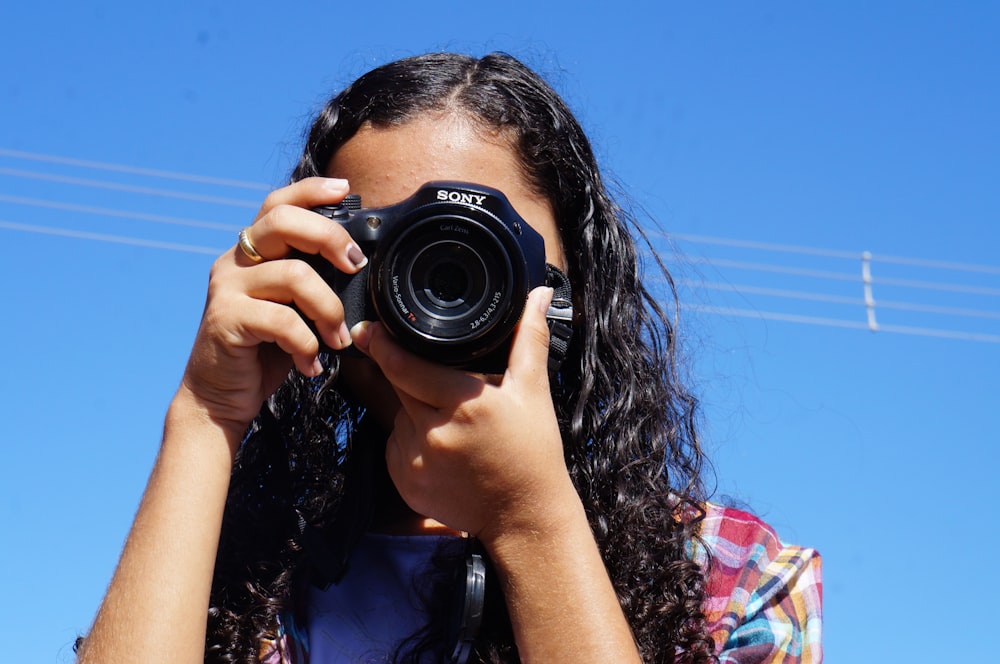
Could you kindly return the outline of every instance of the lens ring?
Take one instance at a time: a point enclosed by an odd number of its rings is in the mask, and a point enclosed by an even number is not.
[[[482,256],[466,244],[450,240],[443,240],[429,245],[415,256],[408,269],[410,294],[415,304],[427,315],[438,320],[456,320],[479,308],[489,289],[491,280],[487,267]]]
[[[432,267],[428,276],[428,285],[423,288],[423,295],[439,309],[451,308],[466,303],[469,293],[470,277],[461,266],[454,263],[439,263]]]
[[[509,250],[495,232],[471,219],[447,214],[421,220],[403,232],[386,252],[380,275],[380,300],[390,307],[379,315],[400,334],[421,339],[423,343],[451,345],[468,343],[488,335],[498,322],[505,319],[514,284],[514,273]]]

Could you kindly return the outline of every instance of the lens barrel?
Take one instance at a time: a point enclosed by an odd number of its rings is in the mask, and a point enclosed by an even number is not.
[[[434,356],[448,358],[449,363],[464,362],[471,356],[487,353],[508,337],[512,329],[499,329],[519,319],[524,304],[525,278],[520,248],[509,240],[510,231],[501,224],[472,215],[448,213],[404,221],[399,226],[400,232],[386,248],[373,287],[373,299],[380,318],[404,344],[410,339]]]

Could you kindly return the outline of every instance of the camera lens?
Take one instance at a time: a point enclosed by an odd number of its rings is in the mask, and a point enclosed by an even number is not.
[[[452,241],[445,241],[432,244],[418,254],[413,263],[410,277],[410,288],[415,301],[426,314],[447,318],[454,318],[476,307],[482,298],[487,279],[486,271],[481,257],[464,244]]]
[[[429,286],[424,290],[427,297],[440,307],[451,307],[464,302],[468,291],[469,280],[466,272],[459,264],[448,262],[442,262],[432,268],[429,275]]]
[[[453,215],[439,215],[417,220],[407,227],[387,249],[381,271],[379,291],[380,315],[397,335],[416,337],[426,343],[446,345],[463,344],[489,335],[494,327],[510,317],[509,310],[513,305],[522,306],[519,298],[513,296],[514,275],[510,252],[497,233],[472,218]]]

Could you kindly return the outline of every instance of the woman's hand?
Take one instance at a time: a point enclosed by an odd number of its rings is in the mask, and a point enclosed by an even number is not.
[[[311,319],[327,344],[337,349],[350,342],[339,298],[307,263],[287,257],[292,249],[321,254],[342,272],[356,273],[364,259],[344,228],[307,208],[340,202],[348,192],[347,181],[312,177],[271,193],[247,233],[262,261],[255,262],[237,246],[227,252],[213,265],[204,314],[181,386],[166,416],[163,442],[113,580],[79,656],[79,662],[201,662],[204,658],[207,609],[234,452],[250,420],[293,365],[308,374],[318,373],[318,339],[291,304]]]
[[[204,314],[182,382],[182,389],[214,422],[241,435],[266,398],[276,389],[293,365],[306,375],[317,375],[323,370],[318,360],[319,340],[292,305],[314,322],[318,334],[334,350],[351,344],[340,300],[309,264],[287,257],[293,249],[322,256],[344,273],[355,273],[366,263],[363,254],[342,226],[308,210],[312,207],[339,203],[349,191],[346,180],[316,177],[306,179],[269,194],[246,234],[264,261],[255,263],[237,245],[222,255],[212,267]]]
[[[552,289],[534,289],[514,336],[507,372],[498,380],[447,368],[415,357],[396,345],[382,326],[371,324],[354,328],[354,342],[376,362],[397,393],[401,404],[385,453],[389,472],[401,496],[415,512],[477,536],[484,544],[499,576],[522,662],[639,662],[638,652],[565,463],[561,438],[550,394],[547,367],[549,338],[545,315]]]
[[[509,528],[538,528],[547,517],[546,508],[557,495],[574,495],[564,461],[562,443],[550,394],[547,367],[549,341],[545,313],[552,296],[551,288],[538,288],[531,292],[524,313],[515,332],[507,370],[499,380],[442,366],[412,355],[396,344],[381,324],[371,324],[355,329],[355,343],[376,362],[398,395],[401,405],[386,446],[388,470],[402,497],[416,513],[435,519],[454,529],[469,532],[485,540]]]

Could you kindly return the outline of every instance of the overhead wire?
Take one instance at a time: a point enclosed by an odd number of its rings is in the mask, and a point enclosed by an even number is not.
[[[686,262],[707,264],[717,267],[725,267],[760,272],[767,272],[829,280],[852,281],[859,281],[859,276],[855,274],[786,266],[709,257],[688,257]]]
[[[717,267],[725,267],[756,272],[766,272],[828,280],[861,282],[863,277],[859,274],[811,269],[710,257],[687,257],[686,262],[694,264],[705,264]],[[952,283],[884,277],[871,277],[871,283],[875,284],[929,290],[990,296],[1000,296],[1000,288],[996,288]]]
[[[184,244],[142,239],[133,237],[89,232],[63,228],[48,227],[31,224],[22,224],[0,220],[0,228],[11,230],[88,240],[153,248],[192,253],[205,254],[215,256],[221,253],[221,249]]]
[[[861,297],[824,294],[757,286],[745,284],[735,284],[684,279],[676,279],[676,283],[687,287],[730,292],[738,294],[754,294],[780,298],[858,306],[865,306],[865,300]],[[878,308],[884,308],[954,316],[987,318],[1000,320],[1000,311],[984,311],[975,309],[919,304],[878,299]]]
[[[15,150],[0,148],[0,156],[46,163],[65,165],[89,169],[102,170],[165,179],[171,179],[219,186],[250,189],[260,191],[270,191],[273,187],[263,183],[191,174],[182,172],[144,168],[114,163],[84,160],[63,156]]]
[[[754,249],[766,251],[847,259],[860,259],[863,253],[806,246],[775,243],[700,235],[657,231],[649,231],[648,235],[692,243]],[[872,254],[870,258],[879,262],[941,269],[978,272],[1000,275],[1000,266],[992,266],[959,262],[896,256],[883,254]]]
[[[57,183],[119,191],[138,194],[180,199],[220,205],[257,209],[258,203],[237,199],[140,186],[60,175],[20,169],[0,168],[0,175],[48,181]]]
[[[859,258],[861,253],[804,246],[775,243],[700,235],[657,231],[651,231],[646,234],[652,237],[659,237],[694,243],[742,248],[746,248],[769,251],[840,258]]]
[[[6,202],[26,206],[40,207],[99,216],[107,216],[181,226],[233,232],[238,231],[241,227],[237,225],[205,221],[155,214],[78,204],[25,197],[0,194],[0,202]]]
[[[759,319],[863,330],[869,329],[867,324],[861,321],[848,321],[839,319],[738,308],[695,304],[683,306],[683,308],[698,312]],[[949,330],[912,326],[893,325],[880,325],[879,332],[886,332],[900,334],[993,343],[1000,343],[1000,335],[994,334]]]
[[[869,308],[869,322],[820,316],[683,302],[681,308],[706,313],[814,325],[996,343],[1000,343],[1000,334],[874,322],[874,309],[905,311],[955,317],[1000,319],[1000,312],[963,307],[896,301],[881,301],[866,297],[849,296],[747,284],[678,279],[678,284],[691,289],[726,291],[742,296],[750,295]],[[729,258],[687,255],[683,260],[690,264],[827,281],[865,283],[867,289],[884,286],[992,297],[1000,295],[1000,288],[916,279],[906,279],[838,271]],[[844,260],[893,264],[920,268],[969,272],[985,275],[1000,275],[1000,267],[969,263],[856,252],[789,244],[689,234],[648,231],[649,238],[664,238],[668,241]],[[0,157],[183,182],[266,191],[270,186],[252,182],[79,159],[69,157],[0,148]],[[0,167],[0,176],[36,180],[136,194],[249,209],[258,207],[258,203],[235,198],[13,168]],[[227,232],[238,230],[236,225],[40,198],[0,193],[0,202],[72,212],[99,217],[110,217]],[[1,220],[0,229],[217,256],[220,248]]]

